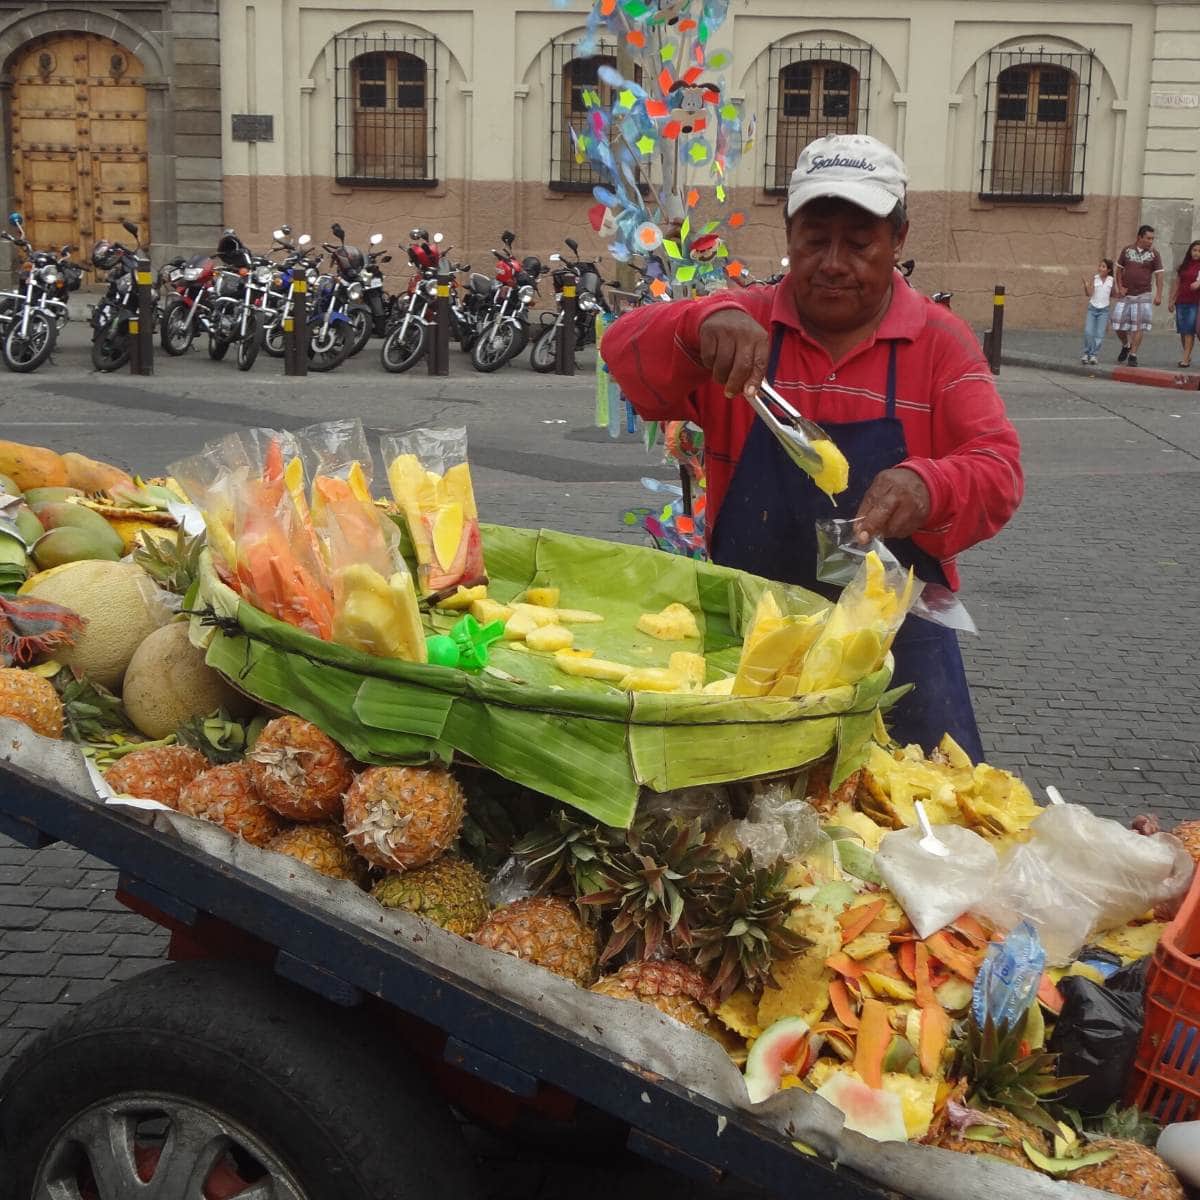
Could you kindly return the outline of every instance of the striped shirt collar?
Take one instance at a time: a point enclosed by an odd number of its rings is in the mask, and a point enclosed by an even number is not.
[[[899,272],[893,272],[892,298],[886,314],[868,344],[883,340],[916,341],[926,325],[926,305],[923,297],[913,289]],[[775,286],[770,315],[772,325],[779,324],[794,330],[808,341],[816,343],[803,328],[793,301],[789,280],[785,279]]]

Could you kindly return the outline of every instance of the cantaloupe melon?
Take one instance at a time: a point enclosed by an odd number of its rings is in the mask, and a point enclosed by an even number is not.
[[[170,617],[151,578],[139,567],[128,562],[82,561],[65,564],[32,581],[26,593],[63,606],[83,617],[88,624],[74,646],[56,651],[55,658],[110,690],[119,690],[128,664],[144,639]]]
[[[175,731],[190,718],[205,715],[221,707],[233,713],[246,712],[248,702],[225,682],[218,673],[206,665],[203,652],[189,642],[187,622],[174,622],[151,632],[136,650],[125,674],[122,697],[125,710],[136,728],[150,738],[162,738]]]

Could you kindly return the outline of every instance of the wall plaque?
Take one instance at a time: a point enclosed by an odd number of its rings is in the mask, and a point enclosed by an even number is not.
[[[232,136],[234,141],[245,142],[273,142],[273,115],[247,114],[232,114]]]

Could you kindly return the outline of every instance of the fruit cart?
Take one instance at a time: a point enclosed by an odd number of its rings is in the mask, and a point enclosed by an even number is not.
[[[171,931],[171,964],[119,986],[50,1030],[10,1074],[0,1109],[7,1196],[28,1196],[31,1174],[67,1128],[72,1137],[102,1136],[133,1108],[170,1104],[206,1142],[179,1148],[196,1155],[218,1135],[279,1175],[275,1190],[252,1194],[342,1199],[337,1162],[352,1153],[377,1182],[370,1198],[480,1195],[443,1096],[475,1114],[512,1121],[519,1108],[561,1131],[584,1122],[576,1104],[608,1116],[603,1131],[588,1138],[621,1136],[635,1152],[710,1184],[736,1178],[778,1194],[862,1197],[883,1194],[859,1176],[797,1153],[789,1140],[764,1123],[622,1059],[574,1030],[557,1025],[430,962],[413,949],[320,910],[302,899],[147,826],[128,810],[108,809],[10,763],[0,767],[0,831],[32,849],[65,840],[120,869],[120,897],[129,907]],[[120,1182],[123,1163],[112,1161],[113,1180]]]

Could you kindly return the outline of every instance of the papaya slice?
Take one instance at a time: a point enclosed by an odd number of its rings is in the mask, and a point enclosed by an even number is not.
[[[888,1017],[887,1005],[880,1001],[867,998],[863,1002],[854,1060],[854,1068],[859,1077],[871,1088],[882,1089],[883,1065],[893,1034]]]
[[[851,942],[867,931],[868,927],[879,917],[886,907],[886,899],[881,899],[848,910],[838,915],[836,919],[841,927],[843,944]]]
[[[835,1014],[844,1027],[850,1030],[857,1030],[860,1025],[859,1017],[856,1012],[848,990],[844,982],[840,979],[836,979],[829,984],[830,1001]]]

